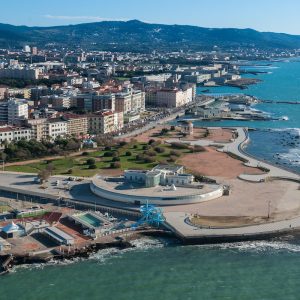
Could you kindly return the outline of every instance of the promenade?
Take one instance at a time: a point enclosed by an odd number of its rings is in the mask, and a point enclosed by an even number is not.
[[[193,215],[192,211],[189,211],[182,208],[182,211],[167,211],[163,213],[166,219],[165,226],[173,232],[180,238],[188,242],[191,241],[204,242],[208,241],[212,242],[251,239],[278,235],[296,230],[300,230],[300,216],[297,215],[292,217],[275,220],[270,219],[270,222],[260,223],[262,224],[245,225],[234,227],[229,226],[216,228],[205,226],[201,227],[197,225],[193,225],[189,220]],[[231,128],[237,133],[237,138],[228,143],[224,143],[207,140],[187,141],[175,139],[169,140],[167,142],[178,142],[187,143],[191,145],[210,146],[218,146],[218,151],[226,153],[230,153],[245,160],[244,165],[251,167],[265,169],[266,172],[259,174],[240,174],[238,178],[248,184],[259,184],[259,187],[272,179],[280,180],[279,182],[286,180],[293,181],[295,186],[300,180],[300,176],[294,172],[283,169],[257,159],[244,152],[243,148],[249,141],[248,131],[244,128]],[[285,196],[289,195],[293,198],[297,197],[296,190],[290,192]],[[266,197],[270,196],[266,190]],[[284,195],[281,200],[285,199],[288,201]],[[275,199],[266,200],[275,202]],[[201,213],[201,208],[197,208]],[[285,205],[282,202],[282,207]]]
[[[249,140],[247,129],[243,128],[236,128],[238,136],[233,142],[228,144],[223,147],[220,151],[226,152],[230,152],[242,158],[247,160],[249,162],[243,163],[247,166],[252,167],[258,167],[270,170],[264,174],[256,175],[241,174],[239,177],[241,179],[254,182],[258,182],[263,181],[269,178],[279,178],[286,179],[295,180],[300,182],[300,176],[297,174],[287,170],[274,166],[269,163],[263,162],[251,156],[243,151],[243,147]]]
[[[238,128],[231,128],[237,132],[237,138],[232,141],[228,143],[216,142],[209,140],[204,139],[193,141],[187,141],[176,139],[170,139],[166,141],[170,143],[173,142],[179,142],[186,143],[192,145],[199,145],[204,147],[213,146],[218,146],[218,151],[226,153],[231,153],[247,161],[244,164],[245,166],[264,169],[269,171],[262,174],[257,175],[249,174],[241,174],[237,177],[241,179],[252,182],[261,182],[270,179],[274,179],[274,178],[291,180],[300,181],[300,176],[294,172],[286,170],[255,158],[243,151],[243,147],[249,142],[248,132],[246,128],[236,127]]]
[[[237,227],[227,228],[208,228],[195,226],[191,225],[188,221],[189,216],[185,213],[181,212],[173,212],[171,213],[164,213],[166,220],[166,227],[175,233],[177,236],[186,241],[193,240],[210,240],[210,239],[215,241],[219,239],[222,240],[227,238],[228,240],[233,239],[239,240],[248,239],[254,239],[261,236],[268,236],[277,235],[290,232],[296,230],[300,230],[300,216],[292,219],[255,225]]]

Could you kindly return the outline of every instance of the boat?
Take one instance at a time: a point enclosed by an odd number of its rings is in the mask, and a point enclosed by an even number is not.
[[[203,90],[200,92],[207,93],[211,90],[208,89],[204,89],[206,90]]]

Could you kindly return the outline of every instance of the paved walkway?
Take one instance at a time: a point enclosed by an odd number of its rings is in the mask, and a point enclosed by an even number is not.
[[[174,232],[179,236],[186,239],[192,239],[214,237],[248,237],[276,233],[285,232],[293,230],[300,228],[300,216],[289,220],[285,220],[255,225],[238,227],[230,228],[200,228],[197,226],[193,226],[187,223],[186,219],[191,216],[182,212],[171,212],[169,213],[164,213],[166,220],[166,225]]]

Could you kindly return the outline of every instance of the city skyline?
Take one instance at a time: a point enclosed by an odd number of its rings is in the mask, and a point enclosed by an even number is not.
[[[123,21],[135,19],[150,23],[192,25],[204,27],[219,28],[251,28],[260,31],[282,32],[292,34],[300,34],[298,14],[300,7],[300,3],[295,0],[289,0],[282,3],[267,0],[262,3],[257,0],[242,4],[236,0],[230,0],[225,3],[219,0],[209,3],[204,1],[188,0],[183,3],[177,0],[153,1],[145,1],[142,6],[138,0],[116,1],[113,5],[102,0],[87,0],[84,7],[79,1],[73,1],[67,0],[63,1],[53,0],[50,6],[48,3],[35,0],[29,0],[22,3],[15,0],[3,4],[0,14],[0,22],[15,25],[40,26],[53,26],[114,20],[118,20]],[[18,6],[18,10],[14,9]]]

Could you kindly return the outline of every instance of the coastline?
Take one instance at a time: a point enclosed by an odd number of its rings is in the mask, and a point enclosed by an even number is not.
[[[120,250],[133,249],[137,247],[133,243],[146,237],[163,238],[161,237],[174,238],[173,234],[164,230],[152,228],[142,229],[124,234],[118,234],[117,238],[111,238],[110,241],[92,241],[81,247],[77,247],[74,249],[66,247],[59,247],[60,250],[56,249],[52,251],[34,254],[35,253],[28,253],[4,254],[0,255],[0,276],[3,275],[9,274],[13,268],[24,265],[41,264],[46,265],[55,262],[62,262],[66,260],[73,261],[78,258],[83,259],[88,259],[94,254],[102,250],[114,248]]]

